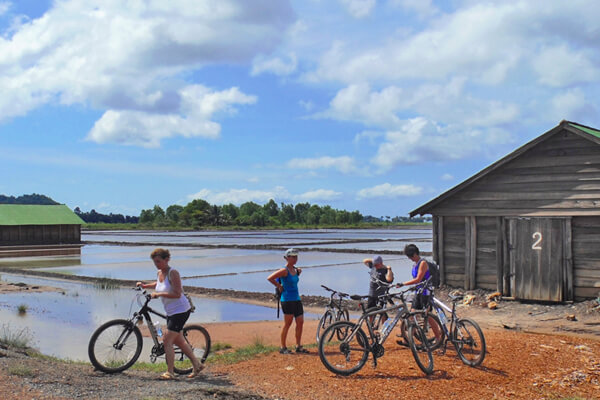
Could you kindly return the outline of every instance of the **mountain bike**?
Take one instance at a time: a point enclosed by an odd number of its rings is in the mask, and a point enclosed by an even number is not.
[[[486,345],[485,338],[481,329],[474,320],[466,318],[458,318],[456,311],[456,303],[464,298],[464,295],[449,295],[452,302],[452,309],[435,297],[434,293],[432,290],[431,303],[432,311],[436,313],[441,324],[442,332],[442,336],[439,340],[442,354],[446,352],[447,344],[450,341],[454,346],[458,355],[464,364],[475,367],[481,364],[485,358],[486,350]],[[449,322],[445,312],[450,313],[451,318]]]
[[[421,286],[420,292],[426,289],[430,292],[429,304],[424,315],[425,318],[418,317],[420,326],[422,327],[428,340],[429,346],[434,350],[441,348],[441,355],[445,354],[448,342],[451,342],[454,346],[458,355],[464,364],[471,366],[477,366],[481,364],[485,358],[486,348],[485,338],[481,329],[474,320],[465,318],[459,318],[456,313],[456,303],[464,298],[464,295],[448,295],[453,302],[452,309],[435,297],[435,290],[428,280],[419,286]],[[403,326],[401,326],[401,332],[405,341],[409,341]],[[450,322],[446,314],[448,312],[451,316]]]
[[[330,297],[330,301],[324,313],[320,319],[317,327],[316,336],[316,341],[319,342],[322,333],[334,322],[342,320],[349,321],[349,313],[348,309],[344,303],[343,299],[349,297],[348,294],[331,289],[323,285],[321,287],[328,291],[332,292]],[[338,299],[334,299],[337,295]]]
[[[164,358],[165,353],[163,343],[159,340],[161,335],[154,326],[150,314],[154,314],[166,320],[166,315],[156,311],[147,305],[152,298],[147,291],[138,287],[133,289],[139,292],[135,296],[130,311],[135,300],[141,308],[132,314],[130,319],[117,319],[109,321],[100,326],[91,336],[88,347],[88,355],[92,364],[96,369],[106,373],[112,373],[121,372],[131,367],[137,360],[141,353],[143,345],[142,335],[138,325],[142,325],[145,321],[154,344],[150,354],[150,360],[153,364],[160,358]],[[210,351],[211,341],[210,336],[205,328],[196,324],[185,325],[182,331],[184,338],[192,348],[195,356],[203,364]],[[179,374],[189,374],[193,369],[192,363],[179,347],[174,344],[175,358],[174,371]]]
[[[363,300],[370,296],[351,295],[352,300],[359,300],[362,314],[356,323],[348,321],[339,321],[332,324],[323,332],[318,346],[320,359],[326,368],[335,374],[347,376],[359,371],[366,363],[370,352],[373,357],[373,367],[377,367],[377,359],[385,354],[384,343],[400,319],[407,320],[409,346],[417,364],[424,373],[429,374],[433,372],[433,357],[424,332],[414,316],[423,314],[426,310],[418,310],[410,311],[405,301],[405,294],[416,289],[410,288],[398,293],[387,293],[379,297],[384,300],[385,307],[372,307],[367,309]],[[382,315],[396,310],[396,316],[385,320],[378,330],[374,329],[373,325]],[[387,303],[388,298],[400,300],[400,304],[394,305]],[[367,328],[368,337],[363,328],[363,323]]]

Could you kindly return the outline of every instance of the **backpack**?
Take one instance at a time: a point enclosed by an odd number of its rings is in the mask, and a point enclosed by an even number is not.
[[[438,264],[437,265],[434,261],[424,260],[427,262],[428,268],[430,275],[430,281],[431,285],[435,288],[439,288],[441,283],[440,274],[440,268]]]

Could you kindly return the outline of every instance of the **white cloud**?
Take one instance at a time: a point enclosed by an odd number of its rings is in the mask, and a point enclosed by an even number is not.
[[[280,57],[270,58],[266,58],[263,56],[257,56],[253,62],[251,73],[252,77],[266,72],[272,73],[278,76],[284,76],[292,74],[296,70],[298,62],[295,54],[291,53],[286,60]]]
[[[307,111],[311,111],[314,107],[314,104],[310,101],[308,101],[300,100],[298,103],[303,109]]]
[[[1,16],[7,13],[8,11],[12,6],[11,2],[5,1],[0,1],[0,16]]]
[[[345,7],[348,13],[355,18],[363,18],[369,16],[376,4],[376,0],[339,0],[343,7]]]
[[[317,190],[309,191],[299,195],[293,197],[297,201],[307,202],[320,201],[325,201],[338,199],[342,196],[342,192],[337,192],[333,190],[323,189],[319,189]]]
[[[333,43],[328,51],[321,57],[317,69],[305,77],[311,80],[341,81],[349,85],[358,82],[395,82],[406,79],[449,79],[458,73],[469,77],[472,81],[487,85],[498,85],[513,77],[522,75],[514,73],[517,69],[522,73],[529,70],[532,61],[548,48],[567,44],[587,49],[574,54],[594,54],[597,50],[597,21],[600,17],[600,9],[593,1],[575,0],[571,2],[547,2],[543,10],[534,2],[472,2],[454,12],[450,12],[433,19],[423,28],[415,32],[402,30],[375,44],[371,43],[360,45],[353,40]],[[583,56],[573,62],[588,69],[589,65]],[[557,64],[563,61],[553,60]]]
[[[358,144],[359,144],[363,141],[365,141],[372,145],[376,145],[376,140],[383,136],[383,132],[373,131],[364,131],[355,135],[354,140],[353,138],[353,143]]]
[[[580,88],[575,88],[559,94],[552,98],[551,102],[554,109],[555,115],[562,116],[566,118],[573,113],[584,107],[586,104],[585,94],[583,92]]]
[[[180,108],[177,113],[163,114],[154,114],[143,111],[126,111],[109,110],[97,121],[88,136],[89,140],[99,143],[113,143],[151,147],[158,147],[161,140],[178,135],[185,137],[200,137],[213,139],[218,137],[220,132],[220,125],[210,120],[216,113],[224,111],[234,111],[232,104],[252,104],[256,102],[256,97],[243,94],[236,88],[218,92],[212,92],[207,88],[200,85],[191,85],[182,89],[179,94],[181,99]]]
[[[346,156],[336,157],[325,156],[317,158],[295,158],[290,160],[287,164],[288,168],[299,169],[306,169],[310,170],[321,169],[335,169],[345,174],[357,172],[359,171],[356,165],[356,161],[353,157]]]
[[[423,193],[423,188],[421,187],[410,184],[406,185],[393,185],[389,183],[384,183],[373,187],[361,189],[357,193],[357,197],[360,201],[361,199],[384,198],[394,198],[414,196]]]
[[[440,179],[444,181],[449,181],[454,180],[454,176],[448,173],[446,173],[442,175]]]
[[[263,204],[272,199],[276,201],[291,199],[290,193],[284,187],[278,186],[273,189],[265,191],[244,189],[231,189],[227,191],[219,192],[214,192],[208,189],[203,189],[196,193],[187,196],[190,201],[196,199],[203,199],[212,204],[219,204],[219,205],[231,203],[239,205],[246,202],[251,201]]]
[[[294,22],[294,13],[288,1],[274,0],[221,0],[217,2],[191,2],[186,0],[135,2],[124,2],[117,0],[92,0],[85,2],[73,0],[55,1],[42,17],[33,20],[24,19],[0,35],[0,68],[3,72],[0,78],[0,120],[25,114],[41,105],[58,102],[64,105],[83,104],[119,115],[112,123],[135,120],[136,111],[156,115],[182,113],[181,90],[189,84],[182,81],[187,73],[209,64],[250,62],[257,54],[269,54],[281,41],[282,34]],[[128,136],[115,141],[129,143]],[[163,121],[163,127],[168,128],[172,125]],[[124,134],[132,133],[125,127]]]
[[[592,60],[596,55],[598,49],[594,49],[594,53],[588,55],[583,51],[574,51],[569,49],[564,43],[558,46],[542,49],[538,55],[533,60],[533,66],[539,77],[539,82],[545,85],[556,87],[563,87],[576,83],[596,81],[600,75],[600,71]]]
[[[397,130],[386,132],[384,141],[379,147],[377,153],[372,161],[383,172],[388,171],[396,165],[419,163],[424,161],[431,162],[462,159],[486,152],[490,148],[493,152],[496,144],[509,142],[510,138],[509,133],[499,130],[490,130],[484,133],[480,130],[468,129],[460,125],[440,126],[422,117],[418,117],[403,122],[402,126]]]
[[[432,15],[436,14],[440,11],[432,4],[432,0],[390,0],[391,4],[399,6],[414,12],[418,15],[422,17],[428,17]]]

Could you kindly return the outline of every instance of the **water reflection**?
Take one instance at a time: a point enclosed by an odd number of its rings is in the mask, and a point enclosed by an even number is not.
[[[97,327],[108,320],[116,318],[125,318],[140,307],[133,300],[135,292],[131,289],[99,290],[92,285],[8,274],[2,274],[2,280],[9,282],[23,282],[28,284],[59,287],[62,291],[56,292],[30,293],[24,292],[3,294],[0,298],[0,320],[10,325],[12,329],[29,328],[34,338],[34,343],[42,353],[75,360],[87,360],[87,346],[90,336]],[[271,308],[235,302],[202,298],[197,298],[195,302],[197,309],[189,321],[198,323],[239,321],[276,320],[276,311]],[[28,309],[25,315],[18,315],[17,309],[20,304],[26,304]],[[162,309],[160,302],[154,301],[157,311]],[[317,318],[312,314],[307,314],[307,318]]]

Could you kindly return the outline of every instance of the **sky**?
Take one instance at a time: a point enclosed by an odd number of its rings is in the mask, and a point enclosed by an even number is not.
[[[134,215],[157,204],[163,208],[201,198],[213,204],[274,201],[289,203],[307,202],[377,216],[403,216],[567,119],[600,129],[600,1],[347,0],[0,0],[0,194],[15,195],[42,193],[72,208]]]

